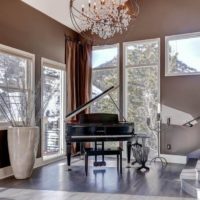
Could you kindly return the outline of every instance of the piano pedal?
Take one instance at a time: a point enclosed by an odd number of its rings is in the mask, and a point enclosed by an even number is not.
[[[106,162],[104,161],[97,161],[92,164],[96,167],[106,166]]]

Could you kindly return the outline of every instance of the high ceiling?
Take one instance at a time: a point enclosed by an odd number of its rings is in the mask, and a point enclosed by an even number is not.
[[[61,23],[74,30],[74,28],[71,22],[70,17],[69,10],[69,6],[70,0],[21,0],[24,2],[28,4],[38,10],[52,18]],[[81,0],[83,1],[85,0]]]

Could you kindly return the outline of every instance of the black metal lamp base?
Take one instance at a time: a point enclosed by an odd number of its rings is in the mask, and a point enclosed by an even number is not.
[[[145,169],[145,171],[149,171],[150,170],[149,166],[148,168],[145,164],[140,167],[136,169],[139,171],[143,169]]]
[[[150,168],[146,166],[146,162],[142,163],[141,166],[136,169],[139,170],[139,171],[143,169],[145,169],[146,171],[149,171],[150,170]],[[131,165],[135,165],[136,163],[139,163],[137,161],[133,161],[131,164]],[[140,163],[139,164],[140,164]]]
[[[162,165],[162,167],[166,167],[168,163],[167,160],[163,157],[157,156],[153,158],[150,162],[150,164],[153,162],[160,161]]]

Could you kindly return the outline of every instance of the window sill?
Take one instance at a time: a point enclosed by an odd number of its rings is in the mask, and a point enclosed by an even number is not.
[[[8,130],[8,129],[11,125],[9,123],[5,122],[0,122],[0,130]]]

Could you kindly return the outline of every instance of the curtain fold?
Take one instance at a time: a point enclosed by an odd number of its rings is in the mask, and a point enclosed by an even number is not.
[[[91,64],[92,58],[92,45],[84,43],[85,44],[83,44],[79,42],[67,40],[66,43],[66,56],[67,78],[67,111],[68,113],[74,110],[79,106],[85,103],[90,100],[91,86],[91,82],[92,62]],[[71,119],[77,120],[77,117]]]
[[[76,81],[75,83],[76,75],[77,57],[76,58],[77,52],[77,45],[75,42],[71,41],[67,41],[66,44],[66,60],[67,84],[67,112],[70,112],[76,109]]]

